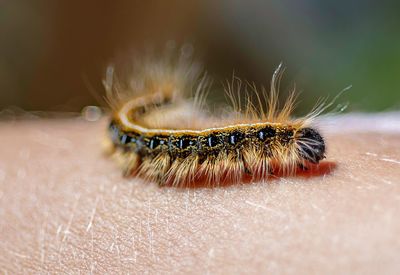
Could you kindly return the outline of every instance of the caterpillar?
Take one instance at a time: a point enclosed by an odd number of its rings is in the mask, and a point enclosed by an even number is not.
[[[231,115],[224,117],[211,116],[204,109],[206,95],[211,86],[209,78],[201,72],[200,66],[187,57],[181,55],[176,58],[145,59],[133,66],[132,77],[125,85],[117,80],[112,65],[108,68],[104,84],[107,94],[107,100],[113,110],[108,128],[108,140],[110,144],[112,156],[118,160],[124,171],[124,176],[137,176],[161,185],[184,186],[195,186],[201,182],[213,187],[218,186],[224,182],[239,183],[247,179],[251,181],[266,179],[276,174],[294,175],[298,167],[306,168],[309,163],[318,164],[325,156],[326,147],[324,139],[320,133],[313,125],[314,118],[323,111],[323,103],[316,107],[306,117],[294,119],[290,117],[295,104],[295,96],[292,92],[281,109],[278,100],[279,85],[283,70],[281,64],[273,74],[269,93],[264,89],[258,90],[254,85],[244,84],[236,77],[226,88],[227,96],[231,99],[233,111]],[[248,92],[243,91],[243,85],[248,90],[254,91],[253,96],[257,99],[255,104]],[[188,91],[194,93],[192,100],[187,98]],[[243,93],[247,96],[242,98]]]

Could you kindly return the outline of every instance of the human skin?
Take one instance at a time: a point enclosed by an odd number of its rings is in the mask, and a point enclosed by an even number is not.
[[[376,116],[348,115],[319,122],[328,147],[327,160],[333,170],[306,177],[285,177],[257,183],[234,185],[211,189],[204,188],[182,189],[163,187],[134,178],[124,178],[116,164],[102,153],[101,144],[107,121],[88,122],[82,119],[25,120],[0,122],[0,274],[45,274],[49,273],[88,274],[199,273],[226,274],[237,273],[328,274],[398,274],[400,270],[400,216],[400,113]]]

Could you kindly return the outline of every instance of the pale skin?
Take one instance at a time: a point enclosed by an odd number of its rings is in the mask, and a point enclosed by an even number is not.
[[[5,121],[0,123],[0,274],[60,273],[79,274],[207,273],[218,274],[244,273],[323,274],[398,274],[400,266],[399,256],[400,250],[400,113],[395,113],[384,116],[348,116],[330,119],[323,128],[328,148],[327,159],[337,165],[332,172],[307,178],[301,177],[280,178],[271,181],[209,189],[191,189],[161,188],[155,184],[132,178],[124,178],[119,167],[102,153],[101,144],[107,121],[88,122],[82,119],[24,120],[15,122]]]

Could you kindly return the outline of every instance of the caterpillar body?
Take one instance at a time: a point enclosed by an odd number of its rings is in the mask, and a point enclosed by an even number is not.
[[[245,112],[241,112],[240,96],[234,97],[235,92],[241,94],[241,88],[233,85],[227,89],[235,109],[235,118],[219,119],[207,117],[200,109],[208,86],[205,78],[199,78],[198,66],[182,56],[175,61],[147,61],[134,67],[133,78],[125,88],[121,83],[115,84],[112,67],[110,67],[104,83],[107,91],[107,98],[114,111],[109,126],[109,137],[113,154],[123,166],[124,174],[128,176],[135,175],[162,185],[185,186],[196,186],[200,181],[209,186],[217,186],[227,181],[234,183],[241,182],[246,178],[252,180],[266,179],[277,173],[293,175],[298,167],[306,167],[308,163],[318,164],[325,156],[325,142],[319,131],[312,126],[312,120],[323,110],[321,106],[302,119],[291,119],[290,114],[294,104],[294,95],[290,96],[282,108],[278,108],[277,92],[282,71],[281,66],[277,69],[272,78],[269,95],[263,90],[262,96],[256,93],[259,104],[256,108],[248,98]],[[194,102],[185,99],[184,93],[195,89],[196,93]],[[264,113],[263,105],[267,105],[268,111]]]

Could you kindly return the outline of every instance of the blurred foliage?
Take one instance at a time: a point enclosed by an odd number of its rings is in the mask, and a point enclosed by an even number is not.
[[[400,70],[400,1],[319,1],[315,0],[235,1],[122,1],[90,0],[86,1],[48,0],[29,1],[29,0],[0,1],[0,109],[14,105],[27,110],[45,110],[80,111],[84,105],[97,104],[84,80],[88,79],[96,91],[102,92],[101,80],[107,63],[120,55],[130,56],[131,50],[139,50],[148,45],[165,45],[166,41],[174,41],[178,44],[192,43],[210,75],[215,75],[218,82],[235,74],[248,80],[268,86],[274,68],[282,61],[287,69],[282,87],[287,91],[295,82],[297,88],[302,91],[300,111],[308,110],[318,98],[335,95],[351,84],[352,89],[339,98],[339,102],[350,102],[350,110],[363,111],[394,110],[400,108],[400,81],[398,77]]]

